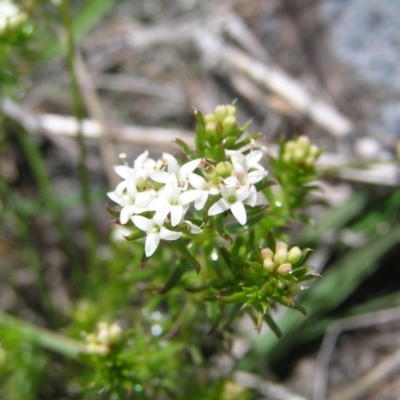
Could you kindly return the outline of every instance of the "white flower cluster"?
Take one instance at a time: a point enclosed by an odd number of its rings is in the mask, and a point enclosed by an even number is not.
[[[130,219],[136,227],[146,233],[145,253],[148,258],[155,252],[161,240],[177,240],[183,235],[179,228],[185,224],[190,233],[197,234],[203,232],[200,227],[185,219],[186,214],[192,202],[196,210],[202,210],[207,202],[209,195],[221,196],[208,210],[208,215],[213,216],[224,212],[230,209],[235,218],[243,225],[247,223],[247,215],[244,205],[256,206],[257,202],[257,191],[254,185],[266,176],[267,172],[259,163],[265,151],[264,149],[252,150],[246,155],[238,151],[226,150],[226,155],[230,158],[230,162],[223,162],[211,167],[212,173],[205,173],[206,178],[193,172],[199,168],[205,168],[201,158],[190,161],[180,166],[175,157],[165,152],[157,162],[150,158],[147,150],[135,160],[133,168],[127,165],[115,166],[115,172],[124,179],[114,191],[107,194],[115,202],[121,206],[120,217],[120,224],[125,225]],[[152,217],[148,218],[140,214],[151,212]],[[166,228],[166,223],[170,226],[173,230]],[[122,153],[121,158],[127,157]]]

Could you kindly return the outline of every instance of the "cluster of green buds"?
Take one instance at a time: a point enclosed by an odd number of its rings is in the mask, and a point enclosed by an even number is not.
[[[285,164],[290,165],[294,165],[299,168],[306,169],[314,169],[317,160],[321,153],[321,150],[314,144],[312,144],[307,136],[302,135],[294,140],[290,140],[286,142],[283,149],[283,153],[282,157]]]
[[[250,307],[258,311],[257,327],[260,327],[265,317],[270,311],[273,305],[277,303],[296,309],[299,311],[304,312],[303,308],[296,303],[294,296],[306,287],[301,285],[302,282],[316,278],[318,275],[312,273],[313,268],[305,265],[304,262],[310,250],[307,248],[302,250],[296,246],[289,248],[286,243],[278,241],[271,246],[261,250],[256,260],[247,262],[247,267],[238,267],[235,274],[237,275],[236,280],[240,282],[235,288],[233,293],[232,286],[226,291],[222,291],[221,295],[217,296],[222,303],[242,304],[242,307]]]
[[[86,353],[91,354],[103,356],[107,356],[111,351],[117,344],[121,343],[123,336],[122,327],[116,323],[109,324],[105,322],[99,322],[97,326],[97,333],[88,334],[86,337],[87,346],[86,344]]]
[[[237,111],[235,105],[220,105],[215,108],[214,113],[209,113],[204,116],[205,126],[205,130],[208,139],[214,142],[230,136],[236,131],[238,126],[236,117]]]

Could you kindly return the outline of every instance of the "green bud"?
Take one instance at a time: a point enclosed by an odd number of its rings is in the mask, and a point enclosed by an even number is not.
[[[286,142],[285,147],[285,153],[287,153],[291,152],[295,149],[296,145],[294,141],[290,140]]]
[[[211,136],[215,135],[216,131],[216,124],[213,122],[207,122],[205,128],[206,133]]]
[[[278,289],[281,290],[285,289],[286,287],[286,283],[283,281],[278,280],[275,284]]]
[[[285,305],[288,307],[292,307],[297,303],[290,297],[286,296],[282,296],[281,298],[280,296],[280,301]]]
[[[232,171],[233,171],[233,167],[231,163],[227,161],[223,162],[221,162],[217,164],[215,170],[218,175],[224,178],[226,178],[230,176]]]
[[[302,289],[300,285],[296,283],[293,283],[288,286],[288,290],[290,294],[295,295],[299,293]]]
[[[271,258],[265,258],[263,262],[263,268],[266,272],[270,272],[270,273],[274,271],[275,269],[275,264]]]
[[[218,122],[222,122],[224,120],[228,113],[227,111],[227,107],[224,105],[219,105],[215,108],[214,113],[215,120]]]
[[[279,265],[285,263],[287,259],[288,253],[289,252],[285,249],[279,249],[275,254],[274,256],[274,260],[277,265]]]
[[[313,167],[315,164],[315,158],[311,156],[308,156],[304,161],[305,166],[311,168],[309,167]]]
[[[320,151],[318,147],[315,145],[311,145],[309,148],[308,155],[314,157],[314,158],[317,157]]]
[[[310,143],[310,141],[308,137],[304,135],[302,135],[298,137],[297,142],[300,146],[300,147],[304,149],[309,147]]]
[[[283,249],[286,250],[288,249],[288,244],[284,242],[280,241],[278,241],[277,243],[276,241],[276,245],[275,247],[276,251]]]
[[[227,105],[226,108],[228,115],[236,116],[237,112],[237,110],[235,106],[233,105]]]
[[[261,256],[263,259],[270,258],[272,259],[274,254],[272,250],[269,248],[263,248],[261,252]]]
[[[292,270],[292,265],[289,263],[285,263],[283,264],[282,264],[277,268],[276,272],[281,275],[284,276],[288,275]]]
[[[214,114],[207,114],[204,116],[204,120],[207,124],[208,123],[210,122],[215,123],[215,121]]]
[[[289,153],[285,153],[283,157],[283,159],[284,163],[289,164],[292,162],[292,155]]]
[[[306,154],[304,150],[300,148],[296,148],[293,153],[292,155],[295,162],[298,163],[304,161]]]
[[[292,247],[288,253],[287,261],[291,264],[295,264],[301,259],[302,255],[302,253],[299,247],[295,246],[296,247]]]
[[[222,122],[222,126],[226,129],[228,129],[234,127],[236,124],[236,117],[231,115],[228,115]]]

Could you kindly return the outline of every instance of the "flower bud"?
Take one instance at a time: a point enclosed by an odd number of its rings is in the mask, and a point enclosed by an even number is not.
[[[236,125],[236,120],[235,116],[229,115],[222,121],[222,126],[226,129],[233,127]]]
[[[283,281],[278,280],[275,284],[278,289],[281,290],[285,289],[286,287],[286,283]]]
[[[288,286],[288,290],[290,294],[295,295],[299,293],[302,289],[300,285],[297,283],[293,283]]]
[[[214,114],[207,114],[205,115],[204,116],[204,120],[207,124],[208,123],[210,122],[215,123],[215,121]]]
[[[112,343],[116,343],[120,341],[122,337],[122,329],[120,325],[116,323],[114,323],[110,326],[109,331],[109,337]]]
[[[296,247],[292,247],[288,253],[287,261],[291,264],[295,264],[301,259],[302,255],[302,253],[299,247],[295,246]]]
[[[207,122],[205,128],[206,133],[211,136],[211,135],[215,135],[216,129],[216,124],[213,122]]]
[[[293,153],[293,158],[296,163],[298,163],[304,161],[306,154],[304,150],[300,148],[296,148]]]
[[[221,162],[217,164],[215,170],[218,175],[224,178],[228,177],[230,176],[233,169],[233,167],[231,163],[227,161],[223,162]]]
[[[276,251],[281,250],[279,249],[283,249],[287,250],[288,248],[288,244],[284,242],[279,241],[275,243],[277,244],[276,245],[275,247]]]
[[[272,250],[269,248],[263,248],[261,252],[261,256],[263,259],[270,258],[272,259],[274,254]]]
[[[227,105],[226,108],[228,115],[236,116],[237,112],[237,110],[235,106],[233,105]]]
[[[265,258],[263,262],[263,269],[267,272],[273,272],[275,269],[275,264],[271,258]]]
[[[276,272],[281,275],[284,276],[288,275],[292,270],[292,265],[289,263],[285,263],[283,264],[282,264],[277,268]]]
[[[228,114],[226,106],[222,105],[218,105],[215,109],[214,112],[215,120],[219,122],[222,122],[227,115]]]
[[[301,135],[297,138],[297,142],[300,147],[304,149],[308,148],[310,144],[310,141],[308,137],[309,136]]]
[[[275,253],[274,258],[274,260],[277,265],[283,264],[287,260],[288,252],[286,249],[280,249]]]

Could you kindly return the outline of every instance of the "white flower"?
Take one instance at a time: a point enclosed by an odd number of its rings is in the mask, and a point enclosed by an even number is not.
[[[196,159],[179,166],[178,162],[175,157],[168,153],[163,153],[162,159],[167,165],[167,171],[161,171],[152,173],[150,177],[153,181],[166,184],[176,177],[179,186],[183,188],[183,190],[187,190],[188,186],[188,182],[191,175],[196,175],[192,172],[201,164],[201,159]]]
[[[131,176],[126,180],[119,183],[115,191],[107,193],[109,198],[121,206],[120,217],[120,223],[123,225],[127,223],[132,215],[139,214],[148,210],[147,207],[151,200],[153,200],[156,196],[156,192],[152,189],[142,192],[138,192],[135,184],[134,177]]]
[[[158,191],[158,197],[148,204],[148,211],[156,211],[154,218],[163,222],[169,213],[171,216],[171,225],[176,226],[181,222],[188,208],[190,203],[194,201],[202,195],[201,191],[195,190],[191,190],[183,191],[183,188],[179,186],[175,176],[171,176],[170,181]]]
[[[223,182],[220,187],[222,198],[212,205],[208,212],[208,215],[213,216],[224,212],[230,209],[232,213],[237,220],[241,225],[245,225],[247,221],[247,216],[245,208],[243,202],[251,196],[252,192],[251,185],[237,186],[227,186]]]
[[[154,253],[157,248],[159,244],[161,239],[171,241],[176,240],[181,237],[182,233],[169,230],[162,225],[159,221],[153,219],[149,219],[138,215],[134,215],[131,219],[135,226],[147,234],[145,244],[145,251],[146,257],[150,257]]]
[[[269,173],[259,163],[265,151],[265,148],[261,148],[263,149],[251,150],[249,154],[245,155],[238,151],[227,150],[226,154],[230,156],[233,167],[234,173],[239,182],[244,185],[247,184],[253,184],[257,183],[263,179]]]

